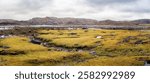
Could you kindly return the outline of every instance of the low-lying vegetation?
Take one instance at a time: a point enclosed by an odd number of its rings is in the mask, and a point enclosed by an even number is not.
[[[144,61],[146,60],[150,60],[150,35],[149,30],[107,30],[93,29],[89,29],[83,30],[85,29],[69,30],[54,30],[38,28],[39,29],[27,29],[29,30],[17,29],[4,31],[0,31],[0,34],[5,35],[10,35],[5,38],[0,38],[0,65],[6,65],[10,66],[14,65],[21,66],[140,66],[144,65]]]

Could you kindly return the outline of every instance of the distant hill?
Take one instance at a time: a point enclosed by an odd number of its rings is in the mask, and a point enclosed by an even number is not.
[[[129,21],[117,21],[109,20],[105,20],[103,21],[99,21],[99,25],[138,25],[140,23]]]
[[[140,24],[150,24],[150,19],[138,19],[140,20],[136,20],[132,21]]]
[[[93,25],[98,23],[98,21],[90,19],[86,19],[76,18],[62,18],[50,17],[46,17],[44,18],[33,18],[28,21],[29,23],[37,25],[37,24],[41,25],[45,24],[46,25],[61,25],[59,24],[66,25],[87,25],[85,24],[89,25]]]
[[[142,19],[130,21],[119,21],[107,20],[99,21],[91,19],[77,18],[65,18],[49,17],[43,17],[45,18],[35,17],[37,18],[33,18],[29,20],[21,21],[10,19],[0,19],[0,25],[133,25],[146,24],[150,24],[150,19]]]
[[[17,24],[17,20],[7,19],[0,19],[0,25],[13,25]]]

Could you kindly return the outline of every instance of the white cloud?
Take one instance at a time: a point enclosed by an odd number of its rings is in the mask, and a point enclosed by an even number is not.
[[[100,20],[112,19],[113,20],[130,20],[135,19],[150,18],[150,7],[149,5],[150,1],[148,0],[0,0],[0,19],[13,19],[24,20],[29,19],[35,17],[43,17],[47,16],[52,17],[67,17],[84,18],[88,18]]]

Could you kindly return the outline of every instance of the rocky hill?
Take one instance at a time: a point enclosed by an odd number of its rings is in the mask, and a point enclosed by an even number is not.
[[[21,21],[10,19],[0,19],[0,25],[131,25],[146,24],[150,24],[150,19],[142,19],[130,21],[117,21],[109,20],[99,21],[91,19],[77,18],[64,18],[50,17],[46,17],[42,18],[38,17],[37,18],[33,18],[29,20]]]
[[[30,24],[39,25],[44,25],[42,24],[47,25],[87,25],[85,24],[90,25],[94,25],[98,23],[98,21],[90,19],[86,19],[76,18],[62,18],[50,17],[46,17],[44,18],[33,18],[28,21]]]
[[[140,24],[150,24],[150,19],[138,19],[140,20],[136,20],[132,21]]]

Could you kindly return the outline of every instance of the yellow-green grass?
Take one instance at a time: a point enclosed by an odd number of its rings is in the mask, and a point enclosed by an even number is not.
[[[58,66],[62,65],[63,66],[140,66],[144,65],[144,61],[139,59],[141,59],[141,58],[145,59],[145,58],[150,60],[150,57],[140,56],[125,56],[109,57],[105,56],[99,57],[93,57],[87,53],[85,52],[80,53],[74,52],[59,52],[55,51],[47,52],[49,51],[45,51],[41,52],[34,52],[26,54],[27,55],[13,56],[9,55],[5,56],[0,56],[0,60],[5,60],[0,62],[2,63],[0,65],[13,66],[45,66]],[[78,61],[79,59],[79,63]],[[75,57],[76,56],[78,57]]]
[[[23,51],[27,52],[38,51],[42,51],[47,50],[47,48],[40,45],[32,44],[27,37],[24,37],[14,36],[12,37],[6,38],[1,40],[0,43],[1,46],[6,46],[10,47],[6,50],[13,51]]]
[[[49,66],[64,65],[75,65],[77,62],[74,60],[87,59],[92,57],[87,53],[85,52],[80,53],[74,52],[64,52],[60,51],[62,52],[52,51],[44,51],[40,52],[40,51],[38,52],[33,52],[23,55],[14,56],[10,55],[4,56],[0,56],[0,60],[4,60],[2,61],[1,61],[0,65],[15,66],[15,65],[18,66],[38,66],[36,65],[41,66]],[[76,56],[78,57],[75,57]]]
[[[0,65],[42,65],[54,65],[52,66],[59,65],[73,65],[94,66],[130,66],[143,65],[144,62],[137,59],[138,58],[147,56],[148,58],[150,55],[150,42],[149,44],[150,38],[149,39],[150,34],[149,31],[145,30],[131,30],[133,31],[127,30],[104,30],[92,29],[86,30],[79,29],[75,30],[42,30],[36,31],[39,33],[38,38],[40,38],[44,40],[48,40],[51,43],[57,46],[62,46],[62,48],[67,47],[75,47],[73,48],[80,47],[88,47],[93,47],[88,50],[80,52],[54,51],[55,50],[48,51],[48,48],[45,47],[41,45],[33,44],[30,42],[28,37],[24,37],[14,36],[3,39],[0,39],[0,46],[7,46],[11,48],[3,49],[5,48],[0,48],[0,52],[1,50],[16,51],[23,51],[26,53],[24,54],[20,54],[15,56],[13,55],[0,55]],[[141,40],[149,43],[139,44],[135,44],[136,40],[137,41]],[[92,50],[96,51],[97,55],[98,56],[94,56],[88,53]],[[135,37],[137,38],[129,39],[129,41],[124,42],[122,41],[130,36]],[[96,36],[102,36],[102,38],[96,38]],[[70,49],[72,48],[67,48]]]
[[[48,33],[46,34],[42,34],[37,37],[45,39],[48,40],[50,40],[50,42],[56,44],[54,45],[59,45],[69,47],[79,47],[77,46],[81,47],[79,46],[84,47],[84,46],[89,47],[93,47],[97,44],[95,43],[98,42],[102,39],[97,39],[96,36],[102,36],[98,34],[100,32],[93,30],[88,30],[88,32],[85,32],[85,30],[80,30],[81,29],[77,30],[70,30],[72,31],[68,30],[64,30],[60,31],[59,30],[55,31],[56,30],[52,30],[46,31],[48,30],[43,31],[45,30],[39,31],[39,33],[43,32],[41,33]],[[75,33],[74,35],[70,35],[73,33]],[[52,33],[54,34],[51,34]]]
[[[99,57],[97,58],[91,59],[85,62],[77,64],[79,66],[140,66],[144,65],[144,59],[143,61],[138,59],[142,57],[132,56],[123,56],[111,57],[101,56],[103,57]],[[150,61],[150,57],[145,57],[148,58]]]
[[[87,30],[83,30],[79,29],[80,30],[70,30],[72,31],[68,30],[47,30],[49,31],[45,30],[39,31],[39,33],[48,33],[46,34],[42,34],[37,37],[39,37],[47,40],[51,40],[51,42],[57,45],[64,45],[69,47],[73,46],[72,47],[76,45],[83,46],[95,46],[97,41],[98,42],[101,41],[101,42],[104,46],[105,47],[116,46],[117,43],[123,40],[123,38],[125,38],[129,36],[137,36],[143,34],[141,35],[150,34],[147,32],[140,31],[136,30],[138,31],[121,30],[98,30],[90,29],[86,31],[88,32],[84,32]],[[102,36],[102,39],[97,39],[96,36]],[[76,35],[67,35],[70,33],[76,33]],[[147,39],[147,37],[141,37],[141,39]],[[138,38],[140,38],[139,36]],[[52,33],[54,34],[51,34]]]
[[[149,55],[150,55],[150,43],[142,44],[134,44],[136,41],[141,40],[144,42],[146,42],[144,41],[150,42],[150,37],[149,39],[150,33],[146,31],[148,30],[101,30],[95,29],[83,30],[80,29],[76,30],[43,30],[40,32],[44,33],[48,33],[43,35],[44,34],[39,35],[39,37],[47,40],[51,40],[50,42],[56,45],[68,47],[85,47],[83,46],[90,47],[95,47],[94,49],[98,54],[99,55],[112,55],[110,56],[117,55],[130,55],[139,56],[144,55],[142,56]],[[127,42],[123,42],[123,40],[124,40],[130,36],[133,37],[137,38],[135,39],[129,39],[129,41]],[[102,36],[102,38],[98,39],[97,40],[96,36]],[[77,33],[74,35],[67,35],[70,33]],[[54,34],[51,34],[52,33]]]
[[[4,49],[0,48],[0,52],[1,51]]]
[[[97,41],[99,41],[99,39],[87,37],[82,37],[78,38],[65,38],[55,39],[51,42],[57,45],[60,45],[68,47],[94,47]]]

